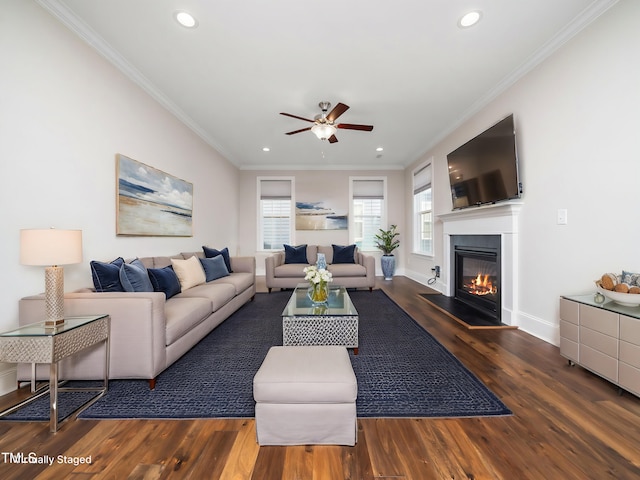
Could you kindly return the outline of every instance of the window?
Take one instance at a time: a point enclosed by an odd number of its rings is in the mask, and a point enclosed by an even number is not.
[[[377,234],[382,225],[384,215],[386,210],[385,200],[386,194],[386,178],[359,178],[351,177],[351,210],[350,214],[351,224],[350,232],[351,242],[356,244],[358,248],[363,251],[371,251],[376,250],[374,234]]]
[[[292,197],[293,183],[293,178],[258,178],[259,217],[259,241],[258,250],[282,250],[284,244],[291,244],[292,237],[293,201]]]
[[[414,224],[414,252],[429,255],[433,254],[433,227],[432,208],[431,163],[417,169],[413,174],[413,202]]]

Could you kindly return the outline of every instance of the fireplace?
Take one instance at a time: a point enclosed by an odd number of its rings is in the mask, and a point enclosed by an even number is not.
[[[453,272],[453,296],[458,300],[490,316],[497,324],[501,324],[501,240],[500,235],[452,235],[451,240],[451,245]]]
[[[495,321],[507,326],[515,327],[520,323],[519,310],[519,216],[524,204],[521,200],[474,208],[470,208],[439,214],[438,219],[442,221],[443,235],[443,269],[441,290],[444,295],[462,305],[467,304],[455,299],[455,263],[454,244],[459,244],[458,239],[466,237],[482,238],[493,237],[494,245],[479,244],[465,241],[463,247],[480,246],[482,251],[495,250],[499,264],[495,266],[500,277],[497,295],[501,298],[497,302],[498,314]],[[469,307],[473,312],[480,309]]]

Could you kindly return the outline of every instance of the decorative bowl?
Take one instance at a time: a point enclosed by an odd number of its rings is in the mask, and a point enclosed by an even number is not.
[[[636,307],[640,305],[640,294],[634,294],[624,293],[607,290],[601,287],[600,283],[598,280],[596,283],[598,292],[602,294],[607,298],[620,305],[625,306],[632,307]]]

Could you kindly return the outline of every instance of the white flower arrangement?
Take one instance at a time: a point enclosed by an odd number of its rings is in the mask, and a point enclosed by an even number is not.
[[[305,280],[309,281],[311,284],[315,284],[332,282],[332,274],[327,270],[323,268],[319,269],[314,265],[303,268],[303,272],[305,273]]]

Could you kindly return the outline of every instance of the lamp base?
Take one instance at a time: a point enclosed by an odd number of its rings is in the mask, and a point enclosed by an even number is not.
[[[45,320],[46,326],[58,326],[64,323],[64,275],[63,268],[59,266],[53,266],[45,268]]]
[[[46,328],[56,328],[60,326],[64,325],[65,321],[66,320],[62,319],[60,320],[47,320],[44,322]]]

